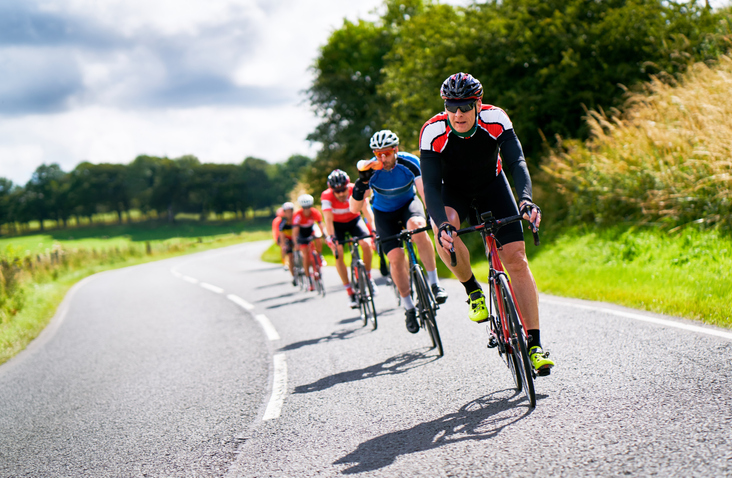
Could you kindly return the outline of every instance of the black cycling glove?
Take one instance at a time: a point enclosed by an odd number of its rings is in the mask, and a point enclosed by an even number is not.
[[[360,177],[354,184],[352,192],[352,196],[355,200],[360,201],[364,199],[365,193],[369,188],[368,179],[364,182]]]

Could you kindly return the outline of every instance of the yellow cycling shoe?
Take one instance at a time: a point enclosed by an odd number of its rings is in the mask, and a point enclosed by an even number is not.
[[[479,289],[469,294],[468,304],[470,305],[469,316],[470,320],[477,322],[482,322],[488,319],[489,315],[485,303],[485,297],[482,290]]]
[[[550,375],[551,369],[555,364],[549,357],[549,352],[543,352],[542,348],[538,346],[535,346],[530,349],[529,354],[530,360],[533,367],[537,372],[541,376]]]

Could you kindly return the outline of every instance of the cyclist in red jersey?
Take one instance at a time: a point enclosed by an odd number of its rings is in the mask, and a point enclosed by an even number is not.
[[[343,245],[336,242],[346,240],[346,232],[353,237],[361,237],[372,234],[360,214],[352,213],[349,208],[349,200],[354,186],[346,172],[335,168],[328,177],[327,182],[329,187],[321,195],[321,204],[327,236],[327,243],[337,257],[336,262],[336,268],[348,295],[351,307],[358,309],[359,305],[355,298],[348,275],[348,268],[345,263],[344,258]],[[370,240],[362,240],[358,242],[362,248],[364,265],[371,280],[374,292],[377,287],[371,278],[371,270],[373,254],[373,248]],[[373,215],[368,204],[363,210],[369,224],[373,224]]]
[[[310,254],[307,253],[308,244],[312,241],[321,260],[322,266],[326,265],[321,253],[322,251],[322,243],[321,236],[324,229],[322,222],[322,215],[317,209],[313,207],[314,201],[313,197],[308,194],[303,194],[298,198],[298,202],[302,208],[295,213],[293,217],[293,235],[302,253],[304,270],[310,284],[309,290],[314,291],[314,284],[310,275]],[[317,223],[318,230],[314,229]]]
[[[287,265],[292,276],[292,282],[294,286],[297,286],[297,282],[295,276],[293,256],[293,241],[292,236],[294,206],[292,202],[285,202],[282,206],[283,214],[282,219],[279,225],[279,232],[278,239],[281,251],[281,254],[287,258]]]
[[[466,218],[474,225],[479,220],[472,214],[471,205],[476,205],[480,212],[491,211],[497,219],[522,213],[536,231],[541,223],[541,210],[533,203],[531,181],[520,143],[507,114],[500,108],[482,103],[483,89],[481,83],[471,75],[461,72],[451,76],[442,83],[440,93],[445,103],[445,111],[434,116],[424,124],[420,133],[420,149],[426,205],[433,220],[433,227],[440,246],[437,250],[442,259],[464,286],[468,297],[470,319],[479,322],[489,318],[484,295],[472,271],[468,249],[454,232]],[[530,359],[535,369],[548,372],[555,365],[542,350],[539,327],[538,290],[527,261],[521,223],[514,223],[502,228],[496,233],[500,258],[512,280],[517,301],[526,323]],[[511,173],[519,198],[518,207],[511,191],[505,171]],[[450,267],[450,251],[453,247],[458,259],[456,267]]]
[[[284,211],[282,207],[279,207],[276,212],[276,216],[272,222],[272,234],[274,242],[279,246],[281,254],[281,260],[282,264],[286,267],[286,256],[282,250],[280,243],[279,236],[280,235],[279,226],[281,222],[284,215]]]

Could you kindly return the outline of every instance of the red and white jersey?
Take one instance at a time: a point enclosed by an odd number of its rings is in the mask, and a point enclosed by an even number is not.
[[[444,152],[447,146],[449,137],[452,130],[449,122],[447,113],[443,112],[428,120],[423,127],[420,134],[420,149],[440,153]],[[483,104],[477,119],[477,127],[487,133],[492,140],[497,140],[500,135],[505,131],[513,129],[512,123],[505,111],[497,106]],[[500,156],[497,156],[496,172],[496,176],[502,171],[502,162]]]
[[[301,228],[311,228],[317,222],[322,222],[322,216],[320,212],[315,207],[311,207],[309,216],[304,216],[304,209],[301,209],[296,212],[293,217],[293,226],[298,226]]]
[[[348,183],[348,193],[345,201],[342,202],[337,200],[332,188],[329,188],[321,193],[321,205],[323,211],[332,211],[334,222],[341,223],[347,223],[361,216],[359,213],[351,213],[348,200],[351,196],[354,185],[353,183]]]

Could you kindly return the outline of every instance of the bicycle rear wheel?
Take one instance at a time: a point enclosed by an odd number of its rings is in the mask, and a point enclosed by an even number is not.
[[[303,266],[303,262],[301,254],[299,250],[293,252],[295,278],[297,284],[301,290],[305,287],[306,279],[304,272]]]
[[[361,296],[362,302],[361,302],[364,314],[364,325],[367,325],[368,321],[371,321],[374,331],[377,327],[377,315],[373,299],[373,289],[364,265],[360,262],[358,265],[359,283],[361,290]]]
[[[413,271],[413,280],[417,294],[418,308],[423,323],[430,337],[432,344],[432,348],[436,348],[439,357],[444,355],[443,347],[436,322],[436,311],[435,306],[427,286],[422,269]]]
[[[519,317],[518,310],[513,296],[510,289],[507,277],[504,275],[499,275],[498,280],[499,280],[500,294],[502,296],[506,311],[509,334],[511,341],[511,351],[514,358],[514,366],[518,369],[523,387],[523,390],[529,401],[530,407],[535,407],[536,403],[536,399],[533,379],[534,375],[533,369],[530,363],[527,345],[522,323]]]

